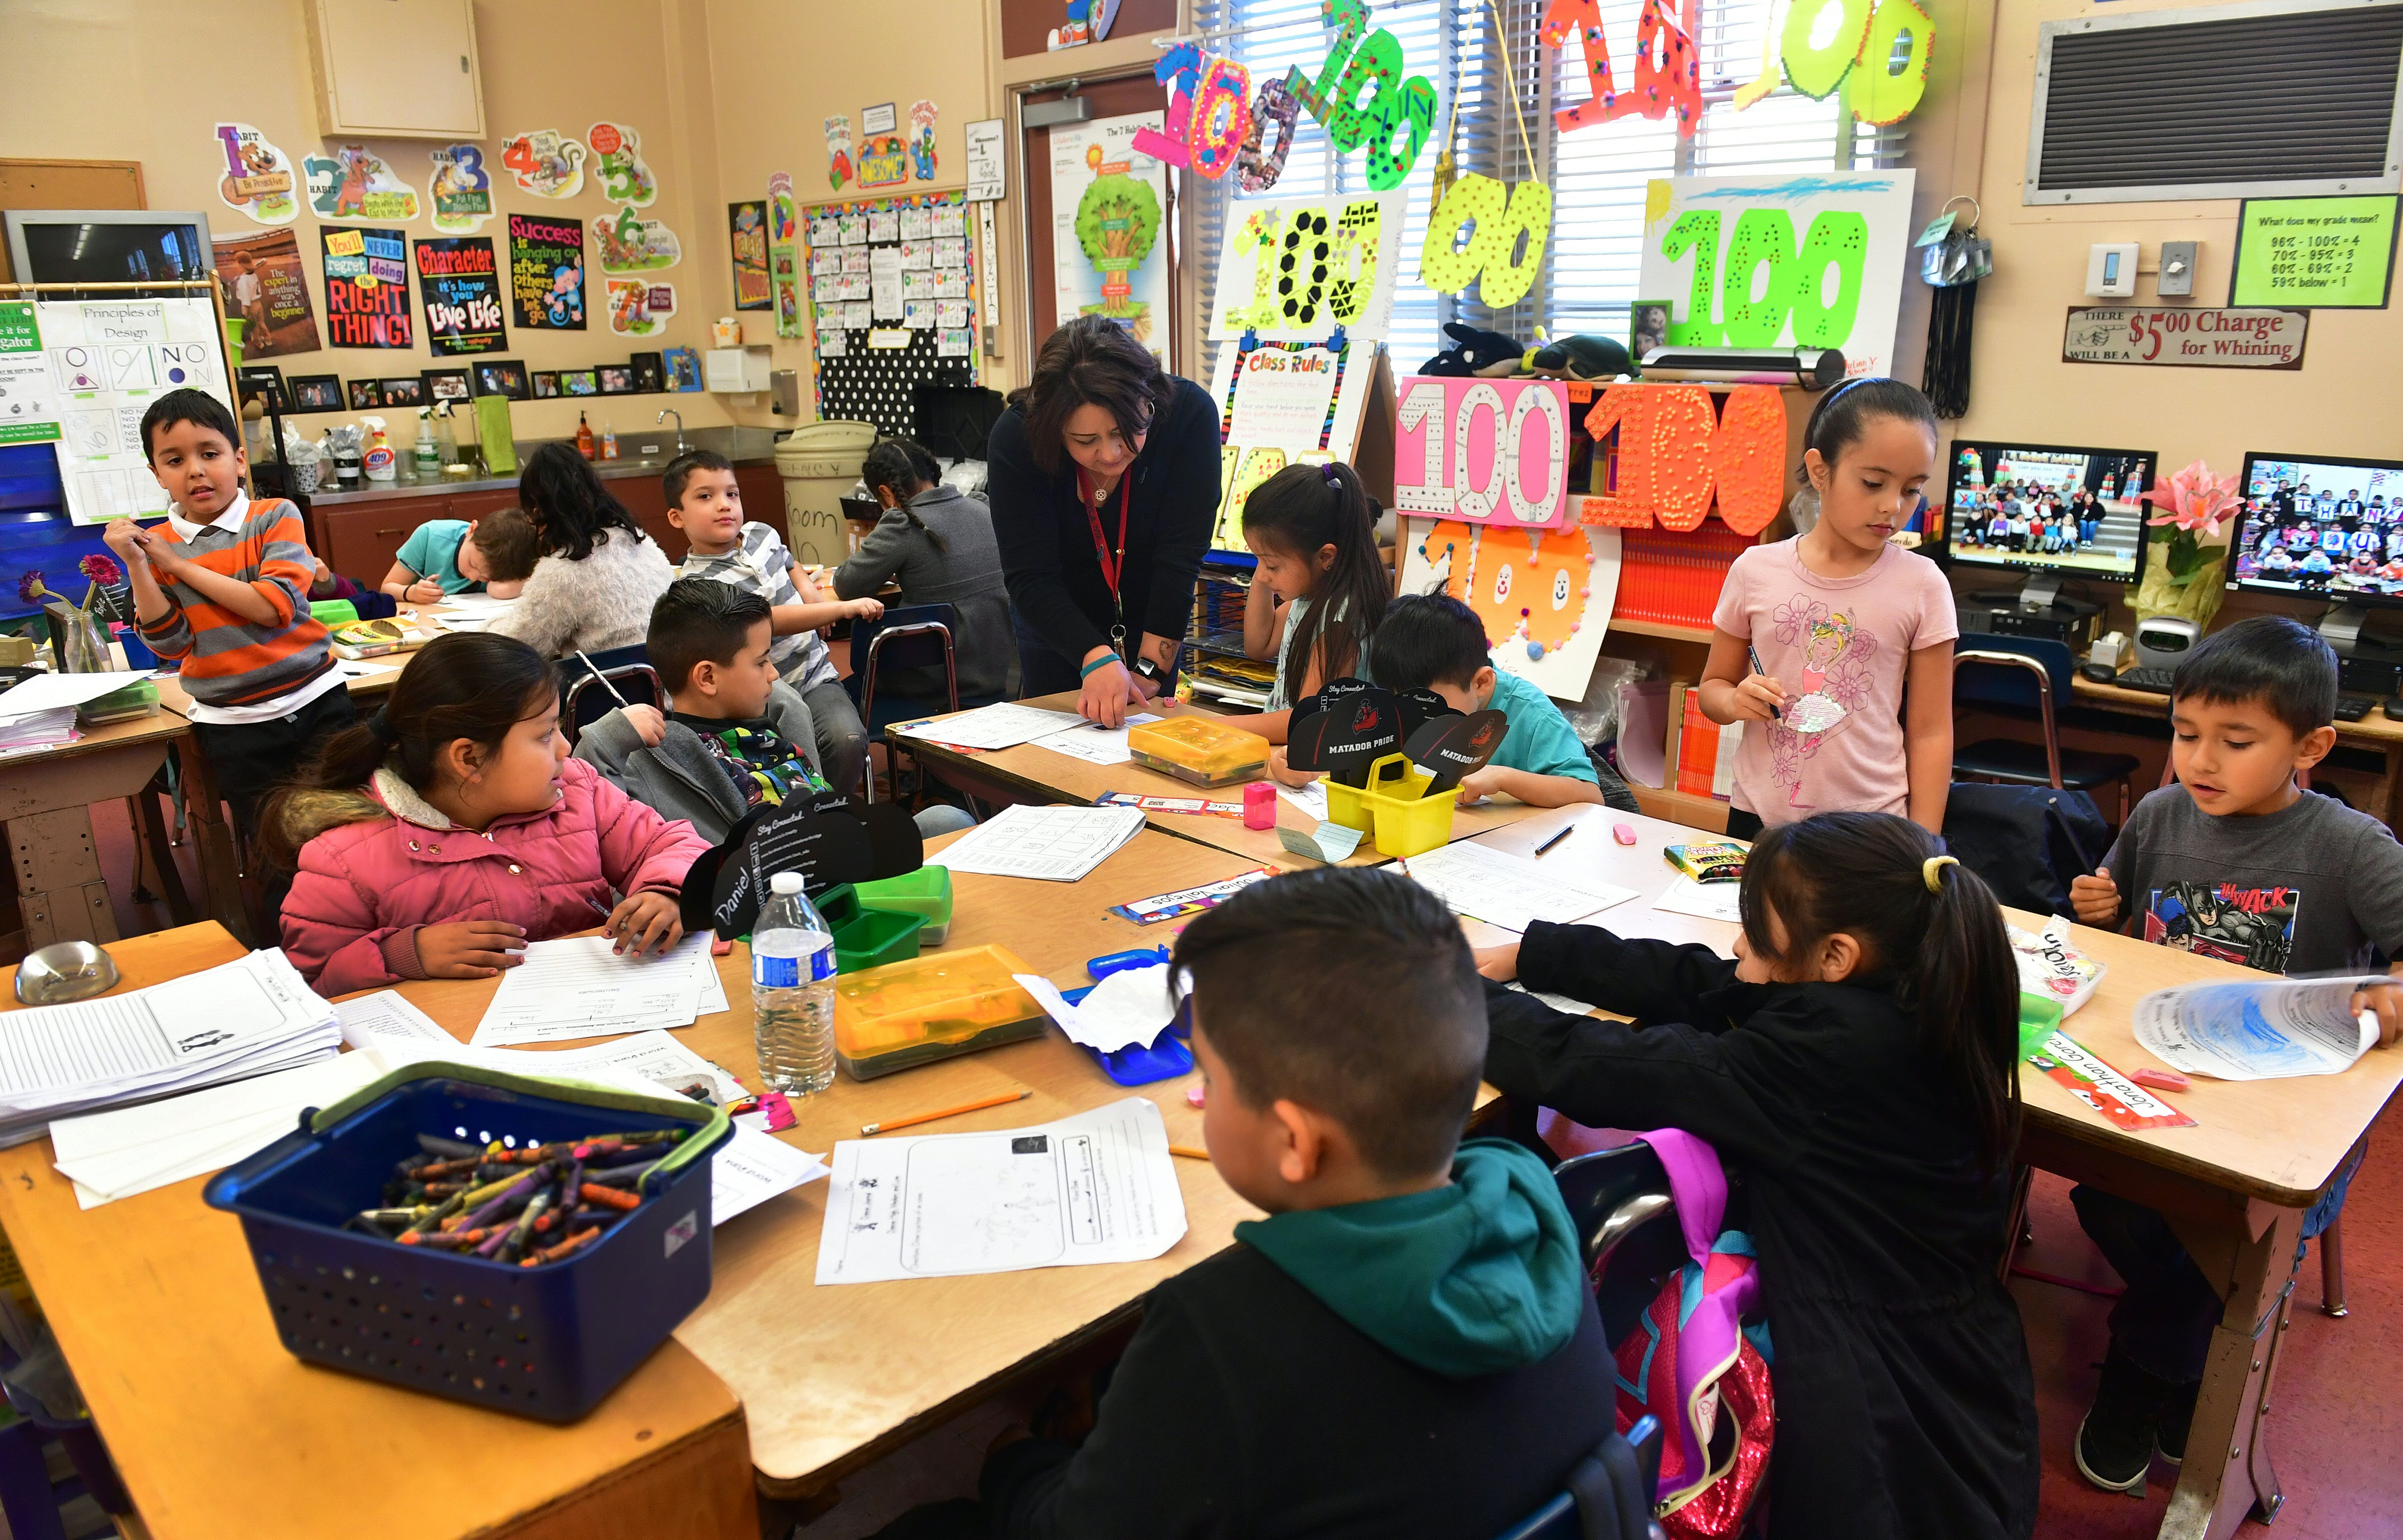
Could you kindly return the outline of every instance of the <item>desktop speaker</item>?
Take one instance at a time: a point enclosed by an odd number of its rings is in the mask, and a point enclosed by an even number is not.
[[[2170,617],[2155,617],[2140,620],[2133,634],[2136,666],[2174,669],[2202,638],[2202,629],[2192,621]]]

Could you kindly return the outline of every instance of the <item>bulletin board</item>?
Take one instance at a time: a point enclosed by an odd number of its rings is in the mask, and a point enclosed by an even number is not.
[[[819,419],[869,422],[888,435],[912,431],[912,386],[922,383],[965,386],[977,383],[974,248],[966,200],[956,192],[837,201],[803,210],[803,265],[810,288],[814,399]]]

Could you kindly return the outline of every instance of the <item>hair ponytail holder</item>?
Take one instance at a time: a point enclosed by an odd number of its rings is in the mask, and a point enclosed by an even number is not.
[[[1959,866],[1958,859],[1950,855],[1938,855],[1925,860],[1923,864],[1923,879],[1929,894],[1941,895],[1940,871],[1945,866]]]
[[[379,708],[368,720],[366,724],[378,740],[388,746],[398,743],[399,734],[383,708]]]
[[[1327,485],[1340,491],[1342,485],[1336,463],[1329,462],[1321,466],[1323,479]]]

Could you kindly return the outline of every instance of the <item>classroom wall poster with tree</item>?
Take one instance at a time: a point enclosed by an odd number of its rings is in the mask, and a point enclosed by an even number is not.
[[[1166,170],[1159,160],[1132,147],[1138,130],[1160,130],[1164,114],[1157,111],[1052,128],[1050,141],[1057,312],[1063,324],[1081,314],[1102,314],[1118,322],[1156,354],[1166,356],[1173,329],[1169,306],[1168,243],[1164,240],[1168,197]]]

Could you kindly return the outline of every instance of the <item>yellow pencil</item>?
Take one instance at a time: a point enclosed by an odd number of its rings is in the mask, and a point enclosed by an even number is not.
[[[1202,1147],[1178,1145],[1170,1145],[1169,1149],[1172,1156],[1207,1161],[1211,1158],[1207,1150]]]
[[[913,1115],[882,1122],[861,1125],[860,1131],[863,1136],[871,1136],[878,1133],[1015,1102],[1030,1097],[1034,1093],[1028,1089],[1021,1089],[1012,1092],[999,1094],[955,1106]]]

